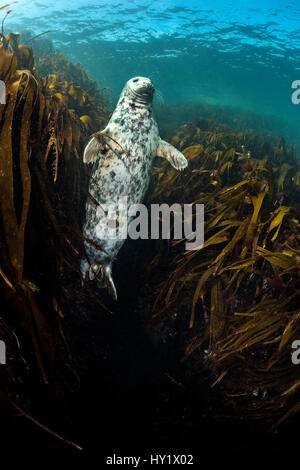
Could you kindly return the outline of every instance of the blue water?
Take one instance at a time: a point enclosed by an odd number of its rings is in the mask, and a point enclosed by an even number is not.
[[[270,128],[278,118],[275,131],[280,132],[300,149],[299,117],[300,105],[291,104],[292,82],[300,79],[300,0],[205,0],[157,0],[153,1],[141,0],[77,0],[43,1],[21,0],[10,7],[14,10],[8,17],[5,24],[6,32],[28,30],[34,35],[49,29],[55,30],[46,36],[52,40],[56,48],[61,50],[76,62],[80,62],[95,80],[101,81],[101,85],[112,89],[111,100],[115,102],[124,83],[134,75],[150,76],[164,98],[165,104],[186,104],[207,103],[214,106],[229,106],[248,111],[253,111],[270,119]]]

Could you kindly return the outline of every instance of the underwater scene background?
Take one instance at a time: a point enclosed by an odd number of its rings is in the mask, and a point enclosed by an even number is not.
[[[299,362],[292,362],[293,343],[300,340],[299,279],[300,253],[300,166],[299,105],[292,96],[300,86],[291,84],[300,79],[300,6],[297,1],[195,1],[172,0],[162,1],[55,1],[51,3],[22,0],[1,6],[2,26],[0,49],[0,79],[6,84],[6,102],[0,105],[0,341],[6,342],[6,364],[0,364],[1,452],[19,449],[22,458],[31,458],[36,447],[54,455],[97,456],[100,465],[105,465],[112,456],[142,456],[146,468],[152,454],[191,454],[199,467],[203,454],[213,463],[231,462],[239,456],[238,465],[262,453],[271,464],[282,453],[288,458],[296,447],[295,427],[299,421],[300,401]],[[95,282],[83,280],[79,264],[84,252],[83,224],[91,170],[83,163],[83,151],[91,135],[105,128],[126,80],[138,75],[151,78],[155,87],[154,112],[161,136],[182,152],[190,164],[181,174],[162,161],[155,160],[145,203],[205,204],[205,241],[201,250],[185,251],[185,240],[127,240],[114,264],[114,277],[118,291],[117,303]]]

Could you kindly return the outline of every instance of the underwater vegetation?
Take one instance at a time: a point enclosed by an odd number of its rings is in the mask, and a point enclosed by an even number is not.
[[[181,127],[171,139],[171,143],[181,149],[188,160],[190,171],[179,175],[165,165],[156,168],[153,177],[153,188],[148,202],[167,202],[202,203],[205,208],[205,240],[202,249],[185,251],[184,240],[174,241],[168,255],[172,260],[166,269],[166,280],[161,282],[153,308],[152,322],[165,321],[175,313],[186,317],[186,327],[190,332],[186,337],[184,362],[191,363],[193,377],[197,377],[197,367],[204,363],[211,372],[211,388],[221,388],[224,399],[219,415],[232,415],[264,419],[274,428],[300,410],[299,391],[299,371],[291,361],[291,343],[300,337],[299,310],[300,225],[299,200],[299,166],[292,149],[280,138],[270,141],[256,135],[234,131],[212,119],[200,118]],[[166,262],[164,250],[160,250],[152,260],[153,267]]]
[[[78,387],[78,379],[74,370],[62,327],[63,314],[58,301],[58,291],[59,281],[66,266],[79,275],[78,260],[83,241],[80,231],[80,217],[83,201],[86,197],[85,187],[86,173],[81,158],[84,143],[89,132],[96,130],[108,111],[105,102],[91,85],[86,92],[76,81],[76,76],[88,82],[84,72],[80,73],[79,66],[75,77],[73,66],[65,59],[63,79],[53,74],[40,78],[35,68],[33,48],[25,44],[18,44],[18,35],[2,33],[0,45],[0,78],[6,84],[6,102],[0,109],[0,335],[7,348],[7,367],[1,367],[1,399],[29,418],[28,413],[21,408],[27,401],[30,387],[41,383],[55,395],[59,396]],[[69,83],[66,77],[73,77]],[[19,402],[14,401],[17,395]]]
[[[99,83],[91,80],[79,64],[74,64],[62,53],[58,51],[51,54],[46,54],[39,58],[36,64],[36,70],[39,75],[46,79],[47,86],[53,91],[55,91],[55,96],[64,102],[71,110],[75,110],[89,135],[104,127],[109,116],[108,108],[103,104],[109,102],[105,99],[103,91],[105,90],[109,91],[109,88],[99,89]]]

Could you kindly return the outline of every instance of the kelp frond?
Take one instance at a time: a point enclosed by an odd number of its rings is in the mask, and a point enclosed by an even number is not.
[[[240,401],[243,412],[254,417],[271,417],[280,424],[298,410],[299,386],[296,369],[291,363],[291,344],[300,334],[299,312],[300,288],[299,276],[300,260],[300,213],[299,180],[294,177],[299,167],[291,148],[282,143],[282,138],[272,144],[247,133],[236,133],[229,128],[204,119],[182,126],[171,140],[173,144],[179,146],[189,161],[189,169],[183,174],[177,174],[165,164],[156,167],[153,178],[153,189],[148,202],[182,202],[195,204],[200,203],[205,205],[204,244],[200,250],[184,251],[185,239],[174,241],[172,245],[172,261],[168,278],[159,286],[153,310],[153,318],[159,322],[159,317],[172,315],[172,309],[186,311],[189,304],[189,315],[186,320],[187,327],[195,331],[192,340],[186,344],[186,359],[203,354],[204,347],[208,348],[206,364],[214,373],[214,387],[221,384],[228,394],[228,404],[233,398],[229,388],[233,386],[239,391],[236,395],[236,405]],[[267,398],[260,403],[253,403],[253,394],[256,389],[262,390]],[[284,390],[285,404],[280,411],[276,406],[276,402]],[[204,123],[204,130],[197,126],[198,122]],[[159,257],[165,263],[163,251]],[[252,368],[248,366],[250,360],[254,363]],[[260,410],[257,414],[253,411],[259,406]],[[241,369],[245,375],[241,379]]]

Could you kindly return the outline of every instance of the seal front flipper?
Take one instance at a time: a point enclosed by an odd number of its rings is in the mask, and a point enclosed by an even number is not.
[[[103,147],[103,145],[98,138],[94,137],[92,137],[92,138],[88,143],[84,150],[83,158],[83,162],[87,164],[92,164],[96,161],[98,153]]]
[[[184,169],[188,166],[188,162],[187,160],[181,152],[177,150],[174,146],[168,143],[161,139],[160,140],[156,151],[156,155],[163,158],[166,158],[175,169],[180,171]]]

